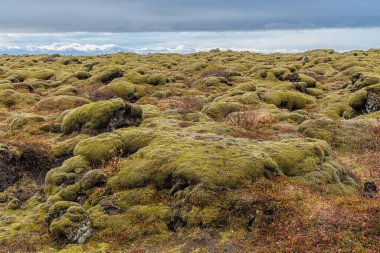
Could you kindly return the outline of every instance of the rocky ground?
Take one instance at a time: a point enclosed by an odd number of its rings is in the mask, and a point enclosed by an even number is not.
[[[358,51],[339,53],[332,50],[320,50],[297,54],[277,54],[265,55],[246,52],[215,51],[185,55],[171,54],[140,55],[128,53],[101,56],[67,57],[58,55],[20,56],[0,55],[0,252],[240,252],[378,252],[380,245],[380,199],[377,188],[380,182],[380,50]]]

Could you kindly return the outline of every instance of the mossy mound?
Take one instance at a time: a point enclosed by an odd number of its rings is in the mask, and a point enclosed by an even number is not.
[[[220,121],[224,119],[230,114],[237,111],[241,110],[242,106],[240,103],[232,102],[212,102],[204,107],[202,111],[204,113],[210,117],[215,120],[219,120]]]
[[[161,73],[155,73],[150,75],[149,75],[146,80],[148,84],[155,85],[162,85],[167,83],[170,82],[170,81],[167,76]]]
[[[119,135],[107,134],[102,134],[95,137],[85,139],[79,142],[76,146],[74,150],[74,155],[80,155],[84,157],[93,164],[96,164],[102,161],[104,161],[114,156],[119,153],[123,153],[124,147],[124,143],[120,139]]]
[[[192,86],[198,87],[202,87],[206,88],[211,87],[215,87],[224,88],[228,87],[232,85],[226,78],[222,77],[207,77],[200,79],[192,84],[194,85]]]
[[[125,73],[124,77],[126,80],[135,84],[142,84],[147,82],[147,78],[146,75],[142,75],[144,74],[144,72],[136,70],[130,70]]]
[[[102,83],[107,84],[111,82],[113,80],[117,78],[119,78],[123,76],[123,72],[122,71],[119,67],[115,66],[111,66],[109,67],[108,67],[104,70],[103,70],[101,74],[95,77],[95,81],[96,80]]]
[[[7,120],[9,124],[11,130],[20,130],[24,128],[27,125],[35,123],[39,123],[45,121],[45,120],[43,117],[36,115],[24,113],[25,114],[15,114],[10,116]]]
[[[86,104],[91,103],[91,100],[81,97],[64,95],[60,95],[56,96],[46,97],[40,100],[36,105],[38,109],[43,110],[59,110],[61,111],[75,108]]]
[[[380,78],[378,77],[366,76],[364,75],[354,83],[354,87],[357,89],[361,89],[365,87],[380,83]]]
[[[279,142],[268,142],[260,143],[240,141],[215,135],[197,134],[180,137],[175,135],[161,134],[150,140],[148,145],[141,148],[127,159],[119,173],[108,181],[114,189],[121,189],[143,187],[149,184],[153,184],[159,189],[173,186],[173,182],[177,180],[183,180],[190,185],[200,184],[210,186],[226,186],[232,188],[242,187],[257,178],[266,177],[270,178],[274,176],[284,174],[290,176],[303,178],[310,173],[316,174],[320,173],[329,175],[328,179],[320,183],[341,183],[338,177],[333,177],[332,171],[324,173],[322,164],[333,164],[331,157],[331,149],[326,142],[313,139],[298,139]],[[345,173],[343,168],[339,167],[335,173],[341,174]],[[191,157],[197,157],[196,161]],[[128,131],[124,137],[128,135]]]
[[[107,85],[103,86],[99,89],[99,94],[100,92],[101,96],[108,97],[119,97],[125,99],[129,101],[133,101],[138,99],[145,95],[144,89],[142,86],[138,86],[132,83],[124,81],[125,80],[120,79],[116,79]]]
[[[59,87],[52,95],[56,96],[63,95],[69,95],[73,96],[78,95],[78,89],[70,85],[63,85]]]
[[[297,92],[287,91],[289,92],[273,91],[275,92],[271,92],[264,94],[264,101],[267,103],[276,105],[279,108],[285,108],[292,111],[295,110],[307,108],[311,107],[315,104],[315,100],[311,97]]]
[[[82,244],[86,242],[90,236],[92,231],[91,224],[87,211],[82,207],[78,204],[73,202],[59,201],[54,204],[50,207],[49,212],[47,218],[49,226],[49,231],[52,235],[55,240],[60,243],[77,243]]]
[[[361,89],[352,94],[349,99],[349,104],[355,111],[354,115],[357,114],[366,113],[370,113],[375,112],[380,110],[380,84],[375,84],[377,85],[372,85]]]
[[[120,99],[114,99],[92,103],[77,108],[67,113],[63,118],[61,124],[61,130],[66,134],[81,130],[83,128],[87,128],[99,131],[105,129],[114,129],[131,125],[138,125],[141,120],[142,112],[141,108],[139,106],[130,104],[119,98]]]

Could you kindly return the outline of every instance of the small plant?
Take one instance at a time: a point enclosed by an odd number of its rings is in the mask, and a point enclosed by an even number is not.
[[[243,109],[235,114],[229,114],[226,119],[232,124],[245,129],[245,130],[250,131],[263,127],[268,127],[272,125],[272,124],[276,122],[276,120],[271,114],[261,113],[255,108],[243,108]]]

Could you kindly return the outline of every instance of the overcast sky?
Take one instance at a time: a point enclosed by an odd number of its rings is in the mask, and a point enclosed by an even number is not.
[[[375,48],[380,48],[380,0],[198,0],[0,0],[0,53],[15,54],[29,53],[33,54],[58,52],[62,54],[100,54],[127,51],[142,53],[159,52],[168,52],[187,53],[206,50],[218,47],[223,49],[244,50],[267,53],[274,52],[295,52],[320,48],[330,48],[340,51]]]
[[[133,32],[156,31],[238,31],[276,29],[330,28],[343,27],[369,27],[380,26],[380,0],[363,0],[359,1],[351,0],[0,0],[0,32]]]

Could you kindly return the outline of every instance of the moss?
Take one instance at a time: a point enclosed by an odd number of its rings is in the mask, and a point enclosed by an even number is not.
[[[84,157],[93,164],[96,164],[102,161],[105,161],[117,154],[122,153],[125,148],[125,144],[121,141],[119,136],[114,134],[109,134],[105,133],[107,134],[102,134],[95,137],[85,139],[79,142],[74,149],[74,155],[80,155]]]
[[[349,99],[349,105],[353,108],[357,110],[359,110],[363,109],[367,100],[367,91],[366,89],[362,89],[352,94]]]
[[[153,85],[161,85],[165,84],[169,82],[169,80],[167,76],[161,73],[154,73],[156,74],[152,74],[147,77],[147,83]]]
[[[95,130],[100,130],[109,127],[112,119],[116,117],[121,113],[123,117],[121,122],[118,123],[120,124],[113,127],[127,126],[129,124],[136,124],[140,121],[142,113],[141,108],[136,105],[132,105],[126,102],[121,99],[112,99],[110,100],[97,102],[82,106],[71,111],[66,114],[63,118],[61,124],[61,129],[66,135],[72,132],[81,130],[83,128],[89,128]]]
[[[139,92],[136,85],[132,84],[133,83],[126,82],[120,79],[117,79],[105,86],[102,86],[99,90],[100,94],[104,95],[105,96],[116,97],[120,97],[126,99],[130,99],[134,100],[135,99],[139,99],[143,94],[139,93]]]
[[[58,95],[60,96],[56,96],[46,97],[40,100],[37,104],[38,109],[43,110],[66,110],[75,108],[91,102],[90,100],[82,97],[72,96],[62,95]]]
[[[77,184],[72,184],[67,186],[61,190],[58,194],[60,200],[67,201],[73,201],[73,202],[77,201],[78,198],[81,193],[81,187],[79,183],[75,183]]]
[[[130,208],[124,213],[110,216],[109,215],[105,215],[99,212],[94,212],[90,215],[93,222],[93,226],[97,229],[101,231],[101,234],[108,235],[114,234],[114,231],[118,231],[119,234],[122,234],[124,239],[131,241],[142,239],[148,236],[156,236],[169,234],[166,222],[170,212],[168,207],[162,204],[153,205],[137,205]]]
[[[143,119],[145,119],[157,117],[161,115],[160,109],[156,106],[149,104],[145,104],[147,105],[140,105],[140,106],[142,109],[143,113],[142,115]]]
[[[274,144],[269,143],[265,145],[265,149],[270,153],[270,155],[278,165],[280,169],[285,175],[290,176],[302,176],[308,173],[315,171],[320,171],[320,164],[324,162],[326,158],[330,156],[332,151],[328,144],[325,142],[311,139],[307,140],[303,140],[291,139],[293,140],[284,141]]]
[[[37,115],[29,114],[25,114],[27,113],[23,114],[15,114],[10,116],[7,120],[9,123],[10,129],[15,130],[19,130],[23,129],[26,125],[29,125],[35,123],[39,123],[44,121],[46,120],[42,117]]]
[[[154,204],[156,195],[156,190],[150,187],[146,187],[144,188],[139,188],[121,191],[114,194],[113,194],[111,198],[113,202],[123,210],[128,210],[131,206],[140,205],[150,205]]]
[[[63,163],[61,167],[54,168],[48,171],[45,178],[45,194],[50,195],[56,193],[61,190],[62,186],[74,184],[78,177],[82,174],[91,169],[89,161],[85,158],[81,156],[75,156],[70,158]]]
[[[109,83],[113,80],[117,78],[119,78],[123,76],[123,72],[122,71],[119,67],[115,66],[110,66],[105,69],[100,76],[96,77],[96,79],[105,84]]]
[[[200,79],[193,83],[193,86],[200,87],[206,87],[204,88],[211,87],[217,87],[226,88],[230,86],[230,84],[226,78],[222,77],[207,77]]]
[[[166,184],[170,183],[170,178],[183,178],[191,184],[203,183],[207,185],[221,185],[235,188],[242,185],[245,180],[250,180],[262,176],[264,172],[264,167],[275,170],[275,164],[273,164],[269,156],[245,147],[239,147],[231,146],[221,143],[216,143],[199,140],[183,139],[176,141],[172,138],[166,139],[160,139],[154,141],[148,146],[140,150],[126,160],[120,172],[109,181],[111,186],[118,189],[144,186],[149,182],[153,183],[159,188],[165,187]],[[225,176],[219,177],[220,173]]]
[[[91,137],[88,135],[84,134],[80,134],[72,138],[59,142],[55,142],[52,148],[52,149],[51,153],[56,157],[61,157],[69,155],[71,155],[76,145],[82,140]]]
[[[141,73],[136,70],[129,70],[124,76],[124,77],[126,80],[135,84],[142,84],[147,82],[147,77]]]
[[[307,87],[310,88],[314,88],[316,84],[316,80],[313,78],[309,76],[301,74],[299,74],[300,81],[306,83]]]
[[[248,83],[244,83],[236,85],[237,86],[233,88],[236,90],[243,91],[256,91],[256,84],[249,82]]]
[[[315,138],[330,142],[335,142],[336,145],[338,141],[342,141],[342,131],[334,120],[326,118],[318,118],[320,119],[312,120],[308,120],[304,122],[300,125],[299,130],[302,133],[306,136],[311,138]]]
[[[34,73],[30,76],[37,79],[45,80],[48,80],[55,76],[55,73],[53,71],[45,70],[40,70],[42,71],[32,72]]]
[[[219,120],[220,121],[226,118],[230,113],[238,111],[242,108],[240,103],[232,102],[214,102],[205,106],[202,111],[204,113],[210,117],[215,120]]]
[[[323,95],[323,91],[321,89],[315,88],[307,88],[307,94],[313,96],[317,98],[321,98]]]
[[[102,170],[98,169],[88,171],[81,179],[80,182],[81,189],[85,191],[93,188],[99,186],[103,185],[106,181],[107,176],[103,172]]]
[[[78,89],[70,85],[63,85],[59,87],[53,94],[54,96],[65,95],[69,95],[73,96],[78,94]]]
[[[129,153],[134,153],[140,149],[145,147],[148,146],[150,142],[154,139],[156,135],[155,135],[154,131],[148,130],[141,130],[137,128],[129,128],[127,129],[121,129],[114,132],[115,134],[119,135],[119,139],[123,142],[125,151]]]
[[[74,76],[79,80],[85,80],[91,77],[90,73],[83,71],[79,71],[75,73],[74,72]]]
[[[79,205],[70,205],[66,210],[64,214],[56,218],[52,219],[49,227],[49,231],[54,239],[61,243],[77,243],[81,244],[87,241],[91,234],[91,224],[87,213],[85,209]],[[55,204],[60,203],[59,201]]]
[[[5,90],[0,90],[0,103],[8,107],[10,107],[16,104],[20,101],[21,97],[21,95],[16,91],[12,89],[3,89]]]
[[[380,78],[378,77],[365,76],[361,78],[354,84],[354,85],[356,89],[361,89],[365,87],[380,83]]]
[[[285,108],[289,110],[295,110],[307,108],[314,105],[315,104],[315,100],[311,97],[297,92],[287,91],[289,92],[273,91],[275,92],[266,93],[264,96],[264,100],[266,103],[273,104],[280,108]]]
[[[0,90],[5,90],[10,89],[10,90],[14,89],[13,85],[9,83],[0,83]]]

